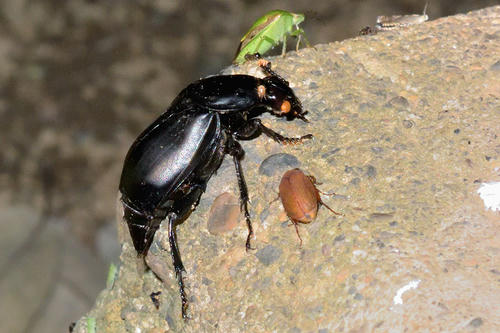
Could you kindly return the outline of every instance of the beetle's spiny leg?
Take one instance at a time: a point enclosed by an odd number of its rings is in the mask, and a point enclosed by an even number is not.
[[[241,146],[235,139],[230,138],[228,144],[227,150],[229,155],[233,156],[240,193],[240,210],[244,212],[246,222],[248,230],[248,234],[246,242],[246,250],[255,249],[251,247],[251,239],[253,236],[253,229],[248,208],[248,204],[249,200],[248,191],[241,164],[241,159],[243,158],[244,154],[243,148]]]
[[[298,138],[290,138],[283,136],[280,134],[265,126],[260,122],[259,121],[259,126],[262,132],[263,133],[275,141],[281,144],[298,144],[303,142],[301,141],[308,139],[312,139],[314,135],[310,134],[309,134],[302,136]]]
[[[171,251],[171,254],[174,268],[179,287],[179,289],[182,305],[182,316],[184,320],[188,319],[187,313],[188,305],[188,300],[186,295],[185,290],[182,273],[186,271],[183,265],[177,243],[177,239],[175,231],[175,224],[178,218],[175,213],[171,213],[167,215],[168,223],[168,234]]]
[[[254,234],[249,212],[248,209],[248,205],[249,199],[247,186],[244,177],[241,165],[241,161],[235,156],[233,156],[233,160],[235,164],[236,172],[237,177],[240,190],[240,210],[244,212],[246,222],[248,231],[248,234],[246,242],[246,247],[247,251],[251,249],[256,249],[251,247],[251,239]]]

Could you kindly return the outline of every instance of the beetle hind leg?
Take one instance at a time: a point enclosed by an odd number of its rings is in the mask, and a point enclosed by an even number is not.
[[[288,225],[290,226],[293,225],[295,227],[296,233],[299,239],[299,247],[302,248],[302,246],[303,242],[298,229],[298,222],[294,220],[290,220],[292,219],[289,220],[293,223]]]
[[[235,140],[231,138],[228,143],[226,149],[228,154],[232,156],[235,166],[236,172],[240,193],[240,210],[244,212],[246,222],[248,230],[248,234],[246,242],[246,250],[255,249],[251,247],[251,239],[254,234],[249,212],[248,209],[249,196],[248,195],[248,190],[244,176],[242,167],[241,162],[244,156],[244,151],[240,144]]]
[[[179,287],[179,291],[181,299],[182,305],[182,315],[183,319],[188,320],[187,312],[188,306],[188,301],[187,296],[185,292],[185,287],[182,274],[185,270],[184,266],[181,259],[179,249],[177,243],[177,239],[175,230],[175,226],[178,219],[177,215],[175,213],[171,213],[167,216],[168,222],[168,236],[169,240],[172,259],[175,272],[177,280]]]

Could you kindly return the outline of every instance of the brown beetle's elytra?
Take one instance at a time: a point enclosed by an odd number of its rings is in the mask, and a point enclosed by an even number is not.
[[[296,168],[286,172],[283,176],[279,186],[279,196],[282,202],[283,207],[288,217],[295,227],[300,241],[300,247],[302,244],[302,240],[298,230],[298,223],[309,224],[316,218],[319,207],[323,205],[333,213],[336,215],[343,215],[336,212],[321,201],[320,192],[316,187],[317,182],[314,176],[306,176],[300,169]]]

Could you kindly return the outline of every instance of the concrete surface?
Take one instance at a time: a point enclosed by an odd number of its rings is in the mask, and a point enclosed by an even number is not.
[[[491,332],[500,331],[500,212],[487,209],[477,192],[482,183],[500,181],[500,6],[482,10],[437,20],[409,28],[322,45],[273,59],[274,69],[288,79],[310,114],[311,123],[287,122],[266,117],[263,123],[289,136],[314,133],[315,139],[300,146],[282,147],[264,137],[242,144],[247,154],[243,164],[252,202],[250,209],[255,229],[255,252],[246,253],[244,245],[247,232],[242,217],[237,227],[222,235],[211,235],[207,229],[208,212],[215,197],[226,191],[238,196],[233,167],[227,160],[213,178],[197,209],[185,223],[177,228],[180,249],[187,272],[185,276],[192,320],[184,323],[180,315],[180,302],[163,225],[158,232],[151,250],[151,263],[161,281],[150,271],[144,273],[140,270],[125,225],[119,221],[123,247],[118,275],[112,288],[104,290],[87,316],[96,317],[98,332],[154,332],[175,331],[196,332],[325,332],[478,331]],[[335,191],[339,196],[325,199],[326,204],[346,215],[337,219],[322,208],[316,221],[300,228],[304,244],[300,249],[293,228],[289,228],[279,203],[272,203],[281,173],[268,176],[258,171],[265,158],[278,153],[287,153],[296,157],[304,171],[316,176],[325,191]],[[159,310],[155,307],[148,295],[161,290]],[[75,332],[86,332],[85,317],[76,324]],[[247,73],[254,64],[227,70]]]

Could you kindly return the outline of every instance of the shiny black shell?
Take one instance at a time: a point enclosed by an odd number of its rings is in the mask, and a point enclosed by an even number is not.
[[[136,250],[140,253],[147,251],[148,244],[146,239],[147,227],[156,227],[152,223],[159,224],[164,217],[166,211],[174,211],[179,215],[185,214],[184,209],[197,203],[210,177],[218,168],[224,157],[223,149],[225,140],[225,135],[222,131],[218,113],[203,113],[195,108],[191,112],[182,115],[170,114],[164,114],[145,130],[131,147],[126,157],[120,183],[120,189],[125,209],[125,214]],[[176,204],[175,200],[181,200],[189,197],[191,202],[183,200],[182,205]],[[188,195],[197,190],[200,195]]]

